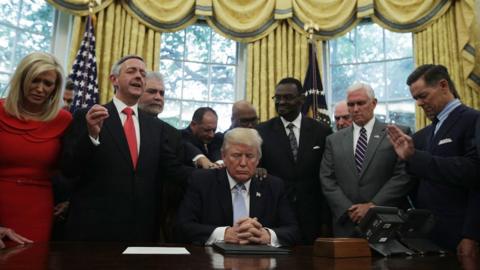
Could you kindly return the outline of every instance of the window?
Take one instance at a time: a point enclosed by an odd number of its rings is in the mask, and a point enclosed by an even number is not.
[[[415,105],[405,81],[414,68],[412,42],[412,35],[408,33],[397,33],[391,32],[371,22],[367,21],[360,24],[347,34],[328,43],[329,51],[329,74],[328,79],[330,92],[328,96],[329,108],[332,108],[339,101],[346,98],[346,89],[355,82],[363,82],[371,85],[378,101],[375,111],[376,117],[383,121],[409,126],[413,131],[415,127]]]
[[[238,63],[237,59],[238,49],[236,42],[225,38],[214,32],[211,28],[204,24],[197,24],[178,32],[162,34],[162,42],[160,66],[160,72],[165,76],[166,98],[165,108],[160,117],[179,129],[185,127],[190,123],[194,111],[199,107],[208,106],[213,108],[218,114],[218,131],[225,131],[230,125],[231,107],[236,98],[237,81],[236,79]]]
[[[49,52],[51,49],[51,43],[54,30],[55,9],[42,0],[0,0],[0,97],[6,96],[6,86],[10,77],[19,61],[27,54],[34,51],[44,51]]]

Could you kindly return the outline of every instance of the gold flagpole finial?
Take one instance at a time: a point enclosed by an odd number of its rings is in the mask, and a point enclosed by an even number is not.
[[[310,21],[304,25],[304,30],[308,33],[308,37],[311,41],[315,38],[313,38],[315,31],[319,31],[319,27],[318,24],[314,23],[312,22],[314,21]]]
[[[90,15],[93,15],[94,14],[94,10],[93,10],[95,6],[100,6],[101,4],[101,0],[89,0],[88,5]]]

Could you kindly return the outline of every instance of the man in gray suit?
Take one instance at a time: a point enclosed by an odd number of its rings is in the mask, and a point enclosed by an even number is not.
[[[353,121],[353,125],[338,131],[328,137],[321,165],[320,174],[322,189],[332,211],[334,236],[347,237],[356,236],[355,225],[360,222],[369,209],[374,206],[399,206],[410,188],[410,178],[405,171],[405,163],[398,158],[386,135],[385,124],[375,119],[374,112],[377,102],[373,90],[369,85],[358,83],[350,87],[347,91],[347,100],[348,110]]]

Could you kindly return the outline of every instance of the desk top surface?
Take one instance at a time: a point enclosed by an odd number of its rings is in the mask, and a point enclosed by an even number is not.
[[[128,246],[146,246],[144,245],[132,245],[121,243],[53,242],[49,243],[36,243],[31,245],[11,247],[0,251],[0,269],[4,270],[17,269],[67,269],[71,270],[80,269],[174,269],[282,269],[320,269],[324,270],[331,269],[351,269],[355,270],[370,269],[401,269],[446,270],[463,269],[455,255],[439,256],[434,255],[422,257],[418,256],[412,257],[395,257],[385,258],[381,257],[336,259],[316,257],[312,256],[312,247],[308,246],[295,247],[290,255],[265,256],[261,255],[232,255],[224,256],[216,252],[210,247],[204,247],[188,245],[158,245],[162,246],[178,246],[185,247],[192,254],[188,255],[121,255]],[[479,269],[477,262],[467,262],[463,264],[465,269]]]

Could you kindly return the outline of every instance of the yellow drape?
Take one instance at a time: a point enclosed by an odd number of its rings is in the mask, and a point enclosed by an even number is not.
[[[274,94],[275,86],[279,80],[285,77],[293,77],[298,79],[303,82],[308,63],[308,44],[307,37],[294,30],[289,24],[285,22],[280,25],[271,33],[264,38],[248,44],[247,75],[247,91],[246,100],[252,103],[257,109],[260,120],[264,121],[276,115],[273,101],[271,98]],[[317,41],[318,58],[318,62],[322,64],[322,43]]]
[[[128,14],[124,8],[119,4],[112,4],[107,7],[96,14],[96,23],[95,28],[96,44],[97,72],[100,95],[100,103],[104,103],[110,100],[113,96],[113,92],[109,77],[111,67],[117,60],[126,55],[134,54],[143,57],[149,70],[157,70],[159,65],[159,60],[161,33],[155,31],[146,27],[136,19]],[[72,32],[77,34],[73,34],[72,46],[70,52],[69,63],[68,67],[71,67],[80,44],[82,35],[85,26],[84,17],[75,16]]]
[[[146,58],[148,66],[157,68],[159,59],[160,32],[182,30],[202,16],[216,32],[236,41],[248,42],[247,97],[258,107],[262,121],[273,114],[274,109],[267,97],[271,96],[276,80],[286,76],[293,76],[302,80],[305,74],[307,49],[304,24],[312,22],[319,26],[319,30],[315,32],[317,38],[328,40],[339,36],[349,31],[364,17],[371,17],[373,21],[392,31],[401,32],[414,32],[416,63],[442,63],[451,61],[445,65],[455,72],[454,79],[458,85],[464,102],[479,109],[478,94],[480,90],[480,64],[479,41],[478,26],[473,22],[480,14],[474,15],[475,0],[273,0],[103,0],[101,6],[95,8],[98,13],[98,44],[97,53],[100,64],[99,80],[102,93],[101,100],[105,101],[111,96],[111,92],[104,92],[109,87],[108,78],[109,65],[124,54],[136,52]],[[88,14],[87,0],[46,0],[57,8],[79,16]],[[83,25],[79,17],[75,19],[74,33],[79,33]],[[441,44],[439,36],[447,34],[454,39],[443,39],[449,44]],[[425,126],[425,120],[419,115],[418,127]],[[72,44],[78,45],[79,38],[74,35]],[[72,46],[75,51],[79,46]]]
[[[458,7],[449,10],[445,15],[440,18],[423,31],[414,34],[414,39],[415,61],[416,65],[429,64],[441,64],[447,67],[463,103],[474,108],[480,108],[480,93],[469,85],[467,81],[468,74],[465,74],[465,59],[462,55],[462,44],[464,45],[466,41],[461,42],[462,38],[461,36],[462,32],[458,28],[462,26],[457,23],[459,16],[465,16],[465,14],[458,14]],[[416,126],[417,130],[430,123],[421,109],[417,106],[416,111]]]

